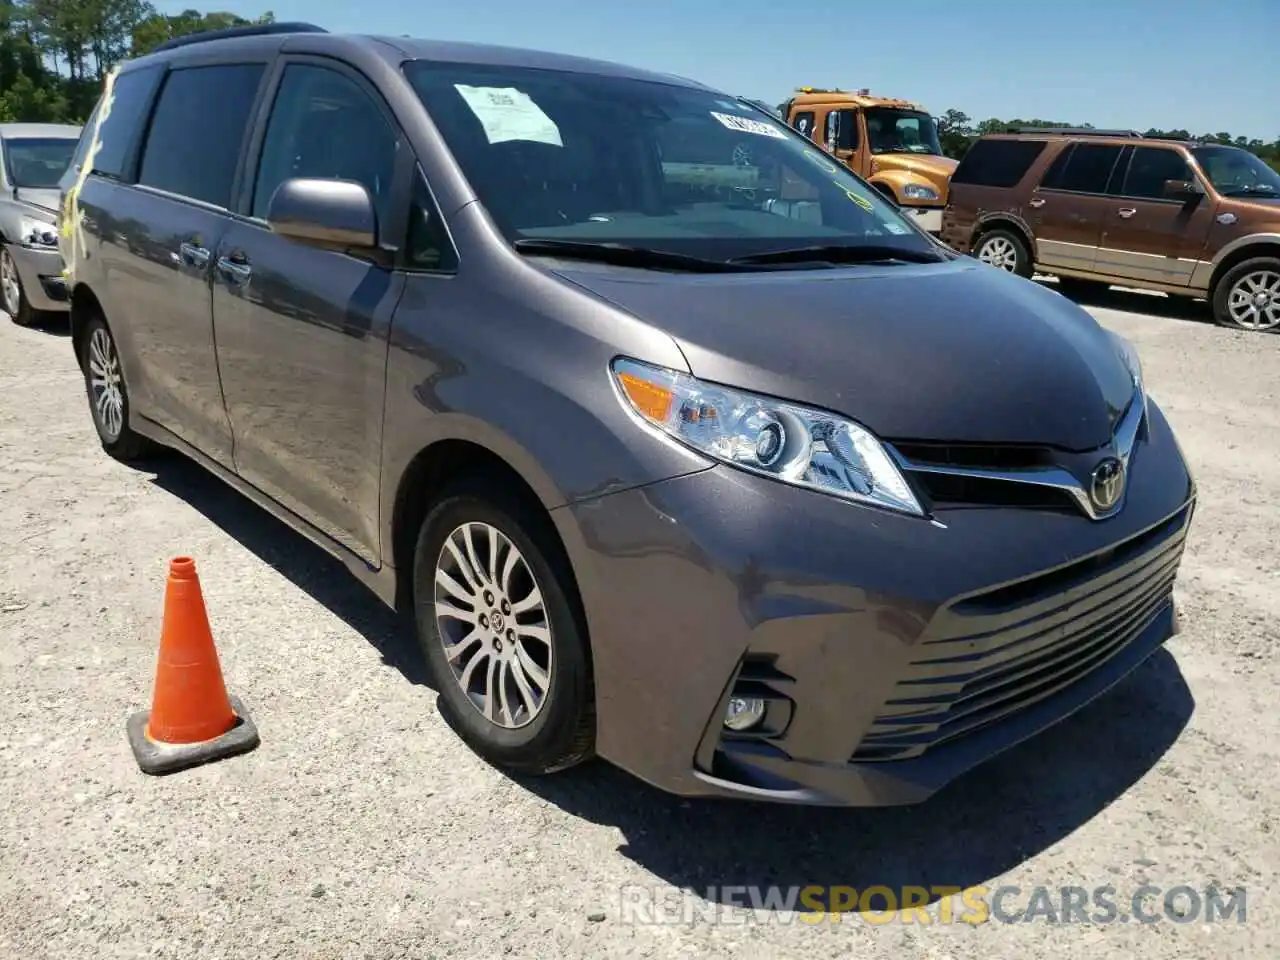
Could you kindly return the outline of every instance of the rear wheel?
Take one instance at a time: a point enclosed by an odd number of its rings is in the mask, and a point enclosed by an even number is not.
[[[593,755],[595,725],[593,694],[585,628],[575,606],[576,590],[547,518],[494,483],[478,479],[458,483],[443,495],[425,519],[416,544],[413,575],[416,627],[442,707],[460,737],[480,756],[499,767],[526,774],[547,774],[573,766]]]
[[[93,422],[103,448],[112,457],[127,462],[141,459],[153,450],[152,444],[129,427],[129,399],[118,349],[111,330],[102,318],[95,316],[88,321],[84,333],[80,361]]]
[[[0,247],[0,293],[5,311],[14,323],[20,326],[30,326],[37,318],[36,312],[32,309],[23,289],[21,278],[9,249],[7,245]]]
[[[1225,327],[1256,332],[1280,332],[1280,259],[1272,257],[1257,257],[1241,262],[1226,273],[1216,286],[1211,301],[1215,322]]]
[[[1032,277],[1032,267],[1030,254],[1024,239],[1014,232],[1006,229],[993,229],[981,235],[974,247],[973,255],[975,259],[987,264],[1027,278]]]

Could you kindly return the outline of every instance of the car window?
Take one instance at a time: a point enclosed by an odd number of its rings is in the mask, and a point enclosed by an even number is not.
[[[492,65],[412,61],[405,71],[483,206],[507,240],[537,238],[618,242],[717,260],[813,244],[891,244],[935,254],[938,248],[872,187],[786,125],[714,91],[668,82],[564,71]]]
[[[1189,165],[1178,151],[1172,149],[1148,147],[1135,147],[1122,190],[1123,195],[1134,198],[1165,199],[1164,186],[1166,180],[1192,180],[1193,176]]]
[[[954,184],[1008,188],[1016,186],[1048,145],[1046,141],[1026,140],[1001,140],[989,139],[977,141],[965,154],[950,180]]]
[[[93,173],[114,178],[128,178],[132,172],[125,169],[146,119],[155,89],[164,73],[158,67],[128,70],[118,76],[114,82],[110,106],[102,120],[98,136],[100,147],[93,159]],[[104,109],[101,99],[94,113],[94,118]],[[89,146],[87,136],[83,145],[86,152]],[[92,118],[85,131],[92,131]]]
[[[70,163],[77,146],[77,139],[65,138],[9,138],[4,141],[4,159],[10,187],[32,189],[55,189]]]
[[[1073,192],[1102,194],[1106,192],[1112,171],[1123,149],[1121,145],[1082,143],[1076,143],[1069,155],[1061,154],[1047,172],[1041,184],[1042,188]]]
[[[826,127],[823,142],[828,144],[834,139],[836,148],[842,150],[856,150],[859,144],[857,115],[854,110],[847,109],[829,111],[826,117]]]
[[[800,133],[807,138],[811,138],[814,130],[815,114],[813,111],[802,111],[795,114],[793,120],[793,127]]]
[[[274,101],[262,149],[254,191],[252,215],[265,219],[272,195],[281,183],[290,178],[346,179],[363,184],[371,194],[380,224],[388,219],[398,135],[371,97],[354,81],[338,71],[306,64],[292,64],[286,68]]]
[[[438,271],[450,271],[456,269],[457,264],[455,252],[438,209],[432,197],[423,171],[419,168],[415,171],[406,247],[406,262],[411,269]]]
[[[229,208],[236,169],[248,123],[264,68],[263,64],[234,64],[173,69],[163,85],[148,134],[138,178],[139,183],[181,196]]]

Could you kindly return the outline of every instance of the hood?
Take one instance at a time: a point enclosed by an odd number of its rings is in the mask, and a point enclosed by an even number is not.
[[[894,153],[892,154],[877,154],[872,157],[872,173],[894,170],[916,173],[936,181],[947,181],[958,167],[958,161],[948,157],[923,154]]]
[[[559,267],[555,272],[673,336],[697,377],[826,409],[848,416],[888,440],[964,443],[1026,443],[1082,451],[1106,445],[1133,395],[1132,379],[1107,333],[1088,313],[1064,297],[1038,284],[966,259],[937,264],[729,274],[672,274],[584,264]]]
[[[33,214],[56,215],[60,207],[60,191],[56,188],[17,188],[16,199],[33,208]]]

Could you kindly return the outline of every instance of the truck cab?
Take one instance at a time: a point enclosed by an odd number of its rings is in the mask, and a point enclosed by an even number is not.
[[[958,162],[943,155],[934,118],[921,106],[910,101],[873,96],[868,88],[853,92],[802,87],[789,99],[777,107],[777,113],[788,125],[822,146],[852,170],[899,204],[903,211],[915,216],[920,226],[936,236],[940,233],[942,211],[946,204],[949,180]]]

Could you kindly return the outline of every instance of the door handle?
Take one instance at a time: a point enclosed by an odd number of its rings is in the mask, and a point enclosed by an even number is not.
[[[179,248],[179,258],[185,264],[201,269],[207,265],[211,255],[208,249],[191,242],[183,242]]]
[[[237,285],[242,285],[250,279],[251,269],[249,263],[225,257],[218,257],[217,268],[224,278]]]
[[[1029,201],[1029,206],[1036,208],[1042,207],[1046,201],[1042,198],[1034,198]]]
[[[1118,210],[1118,215],[1122,218],[1127,219],[1133,216],[1136,212],[1136,208],[1122,208]]]

